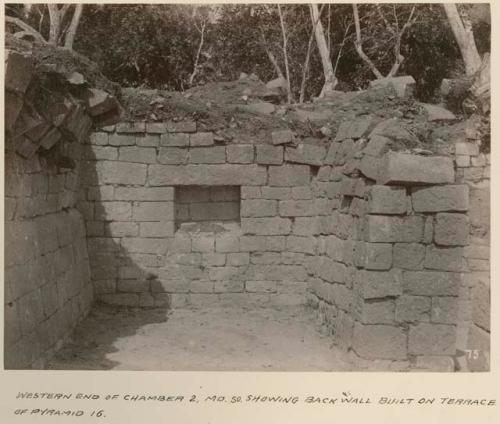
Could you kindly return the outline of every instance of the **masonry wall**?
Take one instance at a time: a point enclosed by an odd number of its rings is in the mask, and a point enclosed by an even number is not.
[[[5,320],[5,368],[42,368],[45,360],[60,347],[63,340],[69,336],[74,327],[88,312],[93,299],[93,288],[91,282],[84,221],[76,206],[78,191],[78,169],[61,173],[54,167],[48,167],[37,155],[27,160],[14,153],[10,139],[6,139],[5,160],[5,296],[4,300]],[[77,143],[65,145],[69,157],[77,158],[81,154]]]

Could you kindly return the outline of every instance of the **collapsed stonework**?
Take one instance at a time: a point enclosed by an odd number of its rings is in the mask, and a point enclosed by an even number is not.
[[[75,324],[86,315],[93,300],[120,305],[148,307],[310,305],[338,345],[348,353],[354,362],[391,370],[488,370],[489,362],[489,156],[480,152],[472,131],[443,132],[442,149],[424,149],[409,129],[410,115],[382,116],[365,107],[357,94],[355,113],[346,112],[333,126],[328,119],[328,104],[319,105],[320,114],[309,107],[282,113],[297,116],[307,129],[317,118],[323,127],[305,136],[289,121],[279,118],[278,128],[256,137],[227,136],[236,126],[232,120],[211,129],[202,118],[128,120],[109,125],[118,115],[107,94],[99,93],[99,114],[91,118],[88,99],[78,114],[64,114],[80,134],[75,138],[51,121],[63,136],[45,150],[52,152],[57,143],[56,163],[45,160],[44,144],[32,134],[44,133],[14,121],[6,142],[6,367],[43,366],[43,359],[59,346]],[[455,121],[454,115],[435,105],[422,105],[426,118],[419,114],[420,123]],[[263,121],[280,111],[273,105],[262,102],[251,112]],[[21,159],[19,136],[29,148],[30,154]],[[387,92],[380,102],[391,101],[398,93]],[[75,162],[69,170],[59,164],[64,163]],[[22,91],[10,90],[22,99]],[[93,119],[95,130],[88,137]]]

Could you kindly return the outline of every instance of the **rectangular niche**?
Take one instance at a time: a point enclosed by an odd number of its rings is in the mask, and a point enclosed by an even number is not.
[[[186,223],[235,223],[240,224],[240,186],[197,186],[190,185],[175,187],[174,207],[175,209],[175,222],[176,230]]]

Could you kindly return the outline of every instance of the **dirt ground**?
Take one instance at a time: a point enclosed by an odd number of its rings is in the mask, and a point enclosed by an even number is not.
[[[117,370],[225,371],[349,371],[349,365],[341,359],[341,353],[332,345],[330,337],[320,333],[310,310],[303,307],[263,308],[195,308],[170,310],[154,309],[145,310],[97,305],[87,319],[78,326],[70,342],[61,349],[48,365],[47,369],[96,370],[110,369]]]

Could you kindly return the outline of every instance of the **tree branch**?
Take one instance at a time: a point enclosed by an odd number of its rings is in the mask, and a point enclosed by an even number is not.
[[[71,22],[69,26],[65,37],[64,48],[71,50],[73,49],[73,45],[77,30],[79,23],[83,10],[83,4],[75,4],[75,10]]]
[[[198,65],[201,52],[204,42],[204,36],[206,25],[206,21],[202,21],[201,28],[196,27],[200,34],[201,35],[199,44],[195,60],[194,67],[192,74],[190,76],[189,81],[189,85],[191,86],[196,75],[198,71]]]
[[[287,91],[287,97],[288,103],[292,103],[293,99],[292,100],[292,95],[290,83],[290,73],[288,60],[287,47],[287,38],[284,20],[280,4],[277,4],[281,27],[283,43],[282,48],[284,56],[285,68],[286,75]]]
[[[25,33],[30,35],[36,39],[38,41],[44,44],[47,44],[47,42],[39,32],[35,29],[21,20],[17,18],[9,16],[5,16],[6,23],[10,23],[15,25],[22,29]]]

